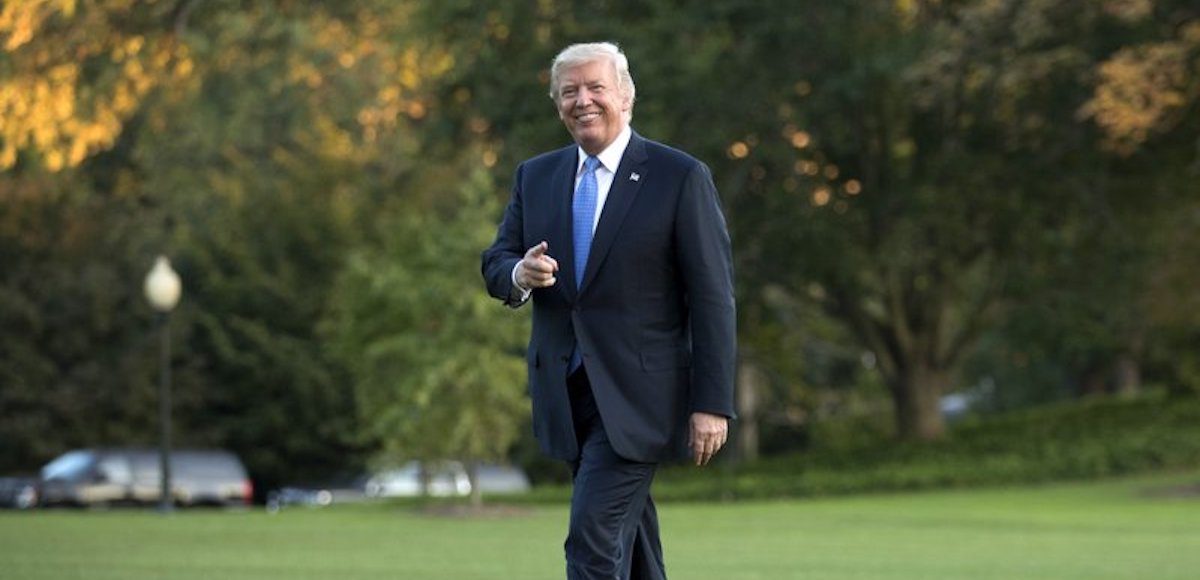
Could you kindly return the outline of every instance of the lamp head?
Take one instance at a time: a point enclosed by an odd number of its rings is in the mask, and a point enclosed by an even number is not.
[[[178,303],[181,295],[181,282],[177,273],[173,270],[167,257],[161,255],[157,258],[154,266],[145,279],[144,289],[146,297],[152,306],[157,310],[163,313],[168,313],[173,310]]]

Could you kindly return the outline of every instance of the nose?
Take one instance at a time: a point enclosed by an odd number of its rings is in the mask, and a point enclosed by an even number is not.
[[[575,103],[576,108],[584,108],[589,105],[590,105],[593,99],[588,88],[580,88],[577,93]]]

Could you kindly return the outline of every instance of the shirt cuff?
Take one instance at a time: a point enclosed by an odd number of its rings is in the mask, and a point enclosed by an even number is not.
[[[512,290],[510,294],[510,299],[518,304],[526,302],[529,298],[531,294],[531,290],[523,287],[517,282],[516,273],[517,269],[520,265],[519,260],[511,272]]]

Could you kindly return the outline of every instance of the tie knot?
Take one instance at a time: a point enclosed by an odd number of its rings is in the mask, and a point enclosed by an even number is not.
[[[600,163],[597,157],[593,156],[588,156],[585,160],[584,164],[584,168],[586,172],[594,172],[598,167]]]

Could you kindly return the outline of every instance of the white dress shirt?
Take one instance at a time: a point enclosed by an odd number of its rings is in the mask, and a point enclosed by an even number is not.
[[[598,188],[595,213],[592,220],[592,229],[594,234],[605,203],[615,177],[615,172],[618,167],[631,138],[632,132],[630,125],[626,125],[613,142],[596,156],[601,164],[597,167],[595,174]],[[516,281],[516,272],[521,262],[517,263],[511,274],[514,290],[514,296],[522,303],[528,299],[532,291],[521,287]],[[577,190],[583,175],[584,162],[589,155],[579,146],[577,158],[577,169],[572,192]],[[581,267],[584,265],[575,265]]]

